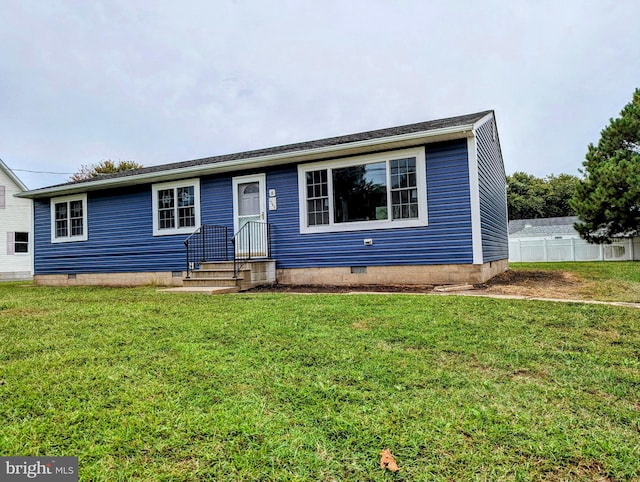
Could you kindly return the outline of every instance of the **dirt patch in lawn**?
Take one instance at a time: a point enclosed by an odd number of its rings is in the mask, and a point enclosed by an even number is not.
[[[560,299],[585,299],[581,293],[587,284],[571,273],[562,271],[524,270],[508,270],[485,283],[475,285],[472,291],[479,293]],[[429,285],[384,286],[380,285],[359,285],[343,286],[321,285],[277,285],[254,288],[254,292],[312,293],[344,293],[365,292],[412,293],[427,293],[434,292],[435,286]]]
[[[588,283],[578,277],[573,273],[561,271],[515,270],[509,270],[502,273],[483,284],[475,286],[486,293],[508,295],[560,299],[584,299]]]
[[[352,293],[356,292],[371,293],[377,292],[390,293],[427,293],[434,290],[434,285],[402,285],[398,286],[392,285],[350,285],[346,286],[326,285],[286,285],[276,284],[274,285],[257,287],[251,290],[253,292],[271,292],[294,293]]]

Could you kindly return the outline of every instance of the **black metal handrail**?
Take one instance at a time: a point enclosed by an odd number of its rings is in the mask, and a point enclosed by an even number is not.
[[[224,226],[208,225],[203,224],[192,233],[184,242],[186,250],[186,277],[190,278],[191,272],[199,268],[200,263],[210,261],[229,261],[228,240],[228,228]]]
[[[233,246],[234,256],[234,278],[237,278],[239,271],[246,262],[254,258],[269,258],[271,253],[271,224],[262,222],[249,221],[234,235],[231,241]]]

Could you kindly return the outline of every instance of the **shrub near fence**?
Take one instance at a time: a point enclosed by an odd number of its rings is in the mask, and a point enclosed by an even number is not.
[[[589,243],[582,239],[520,239],[509,240],[509,262],[537,262],[560,261],[627,261],[640,259],[640,238],[623,238],[615,241],[611,244],[598,245]]]

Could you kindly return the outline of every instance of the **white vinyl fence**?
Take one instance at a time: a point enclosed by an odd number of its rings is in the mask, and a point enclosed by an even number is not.
[[[516,262],[591,261],[615,261],[640,260],[640,238],[625,238],[616,240],[611,244],[596,245],[587,243],[584,239],[519,239],[509,239],[509,262]]]

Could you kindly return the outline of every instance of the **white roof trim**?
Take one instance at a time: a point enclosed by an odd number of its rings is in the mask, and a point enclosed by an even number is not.
[[[204,175],[269,166],[297,162],[304,162],[342,153],[345,157],[367,152],[380,148],[394,148],[407,147],[411,144],[421,139],[444,140],[470,137],[474,135],[474,129],[477,124],[469,124],[385,137],[284,153],[205,164],[121,177],[102,179],[87,182],[42,188],[19,194],[16,196],[36,199],[103,189],[180,179],[200,175]]]
[[[497,129],[497,124],[495,120],[494,112],[491,112],[486,115],[480,119],[474,124],[473,129],[473,136],[476,137],[476,131],[485,123],[491,120],[494,124],[492,129],[495,129],[495,140],[498,145],[498,151],[500,155],[501,164],[503,173],[506,178],[506,172],[504,164],[504,161],[502,157],[502,153],[499,136]]]
[[[0,167],[12,180],[19,188],[22,191],[28,191],[28,189],[24,183],[18,178],[8,166],[0,159]]]

